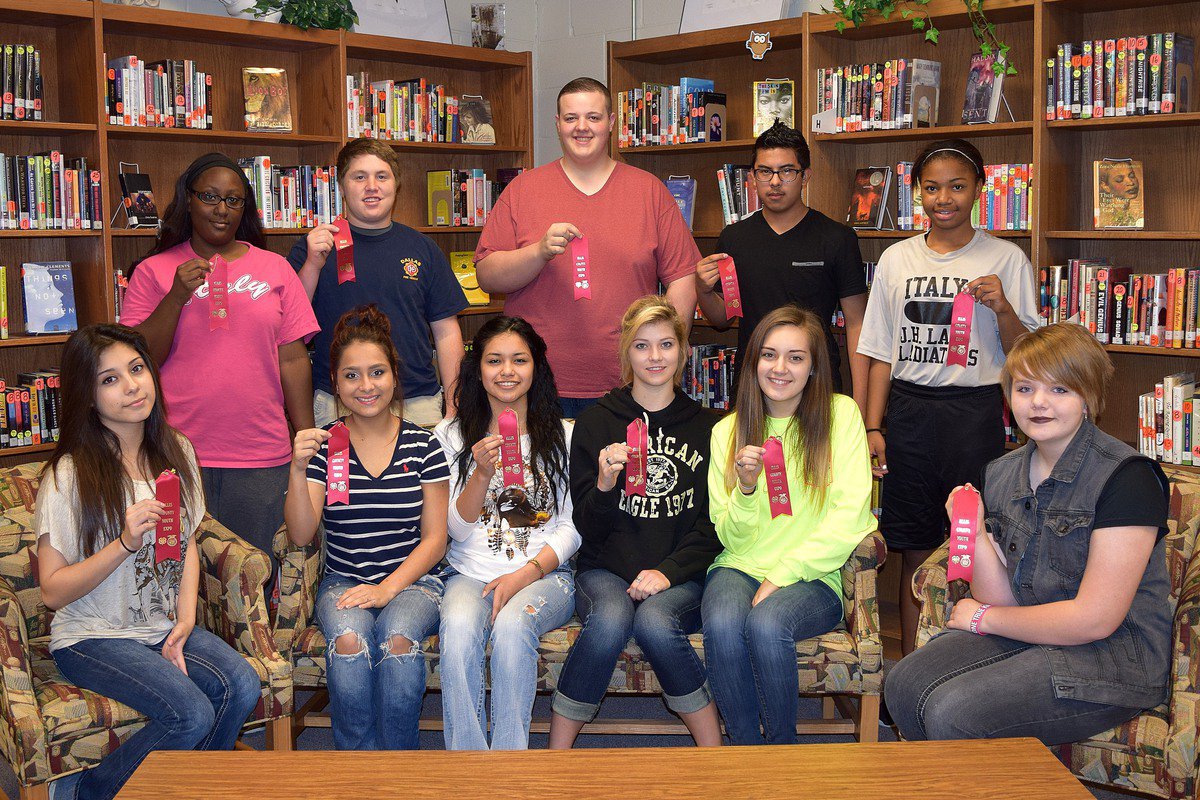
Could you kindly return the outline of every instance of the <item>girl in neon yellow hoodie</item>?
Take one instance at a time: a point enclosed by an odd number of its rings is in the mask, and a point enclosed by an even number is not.
[[[798,685],[794,643],[828,632],[843,618],[839,570],[859,543],[878,527],[870,510],[871,472],[863,420],[851,398],[833,393],[824,329],[819,317],[787,305],[765,316],[748,342],[737,394],[738,412],[720,421],[713,430],[709,476],[710,513],[724,549],[708,572],[702,606],[706,662],[713,693],[733,744],[794,743]],[[765,445],[772,436],[781,441],[786,485],[772,490],[764,467]],[[772,506],[790,506],[790,513],[773,513]]]

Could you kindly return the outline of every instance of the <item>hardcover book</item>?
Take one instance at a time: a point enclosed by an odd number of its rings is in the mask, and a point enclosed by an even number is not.
[[[717,142],[726,140],[723,133],[726,117],[726,94],[722,92],[699,92],[698,97],[698,107],[702,113],[702,124],[699,141]]]
[[[462,131],[462,142],[470,144],[479,144],[492,145],[496,144],[496,134],[493,124],[492,106],[489,100],[477,95],[464,95],[459,99],[458,114],[459,124]]]
[[[997,58],[993,55],[985,56],[981,53],[976,53],[971,59],[962,117],[962,124],[995,123],[1002,94],[1003,72],[997,73],[994,68]]]
[[[255,132],[292,132],[292,119],[287,75],[286,70],[280,68],[260,67],[243,67],[242,73],[245,108],[245,119],[247,130]]]
[[[154,198],[149,173],[129,173],[121,172],[119,177],[129,228],[148,227],[158,227],[159,218]]]
[[[72,332],[76,330],[78,323],[70,262],[28,262],[23,264],[21,270],[25,323],[25,333],[32,334]]]
[[[463,251],[461,252],[451,252],[449,258],[451,267],[469,303],[473,306],[487,306],[490,302],[490,295],[479,287],[473,251]]]
[[[1142,162],[1131,159],[1106,159],[1094,161],[1094,228],[1099,229],[1122,228],[1131,229],[1144,229],[1144,191]]]
[[[665,182],[668,189],[678,206],[689,229],[692,231],[694,215],[694,203],[697,181],[689,176],[679,176],[671,175]]]
[[[892,176],[892,167],[858,169],[855,174],[849,208],[846,221],[851,227],[863,229],[881,229],[887,208],[887,199]]]
[[[778,121],[789,127],[795,128],[794,113],[794,82],[789,79],[768,79],[753,82],[754,113],[753,118],[753,135],[756,137],[768,129]]]
[[[940,96],[940,63],[923,59],[911,59],[912,75],[911,90],[905,108],[905,121],[908,128],[935,127],[938,119]]]

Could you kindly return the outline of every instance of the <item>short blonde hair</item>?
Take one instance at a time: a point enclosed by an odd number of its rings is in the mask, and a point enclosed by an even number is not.
[[[680,383],[687,358],[687,337],[684,323],[674,306],[661,295],[648,295],[634,301],[624,314],[621,325],[618,350],[622,384],[629,385],[633,383],[633,371],[629,356],[629,351],[640,329],[647,324],[666,322],[670,325],[680,350],[680,354],[675,373],[675,382]]]
[[[1012,384],[1019,379],[1031,379],[1060,384],[1081,396],[1090,415],[1094,418],[1102,414],[1109,384],[1114,372],[1113,364],[1101,344],[1081,326],[1075,323],[1063,322],[1036,329],[1019,336],[1009,354],[1001,373],[1001,382],[1005,397],[1011,405]]]

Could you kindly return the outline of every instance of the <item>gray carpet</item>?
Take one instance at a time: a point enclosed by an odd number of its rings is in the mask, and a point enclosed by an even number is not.
[[[605,700],[601,713],[606,717],[634,719],[670,718],[670,713],[658,697],[613,697]],[[681,736],[584,735],[579,738],[577,746],[594,748],[607,747],[674,747],[691,746],[691,737]],[[331,731],[326,728],[309,728],[297,739],[297,750],[332,750]],[[0,788],[11,798],[18,797],[18,787],[14,774],[4,765],[0,770]],[[437,731],[421,733],[421,749],[444,750],[443,734]],[[854,741],[849,735],[805,736],[802,742],[831,743]],[[431,716],[440,714],[440,694],[430,694],[425,701],[425,715]],[[549,697],[539,697],[535,703],[534,718],[550,716]],[[820,712],[818,701],[804,699],[801,710],[804,716],[817,717]],[[254,748],[262,749],[265,735],[259,731],[245,736],[245,742]],[[1101,800],[1118,800],[1129,796],[1093,789],[1092,794]],[[547,745],[547,737],[543,734],[533,734],[530,743],[532,749],[544,749]],[[890,729],[880,728],[880,741],[895,741],[895,736]]]

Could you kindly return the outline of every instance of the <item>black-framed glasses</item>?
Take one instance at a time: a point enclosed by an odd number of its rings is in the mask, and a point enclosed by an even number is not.
[[[778,170],[765,167],[755,167],[754,174],[756,180],[763,183],[768,183],[772,180],[774,176],[778,175],[782,183],[789,183],[794,182],[802,171],[792,167],[785,167]]]
[[[223,201],[230,210],[240,209],[245,206],[246,198],[238,196],[231,196],[223,197],[214,193],[208,192],[199,192],[189,188],[188,191],[204,204],[210,206],[216,206]]]

